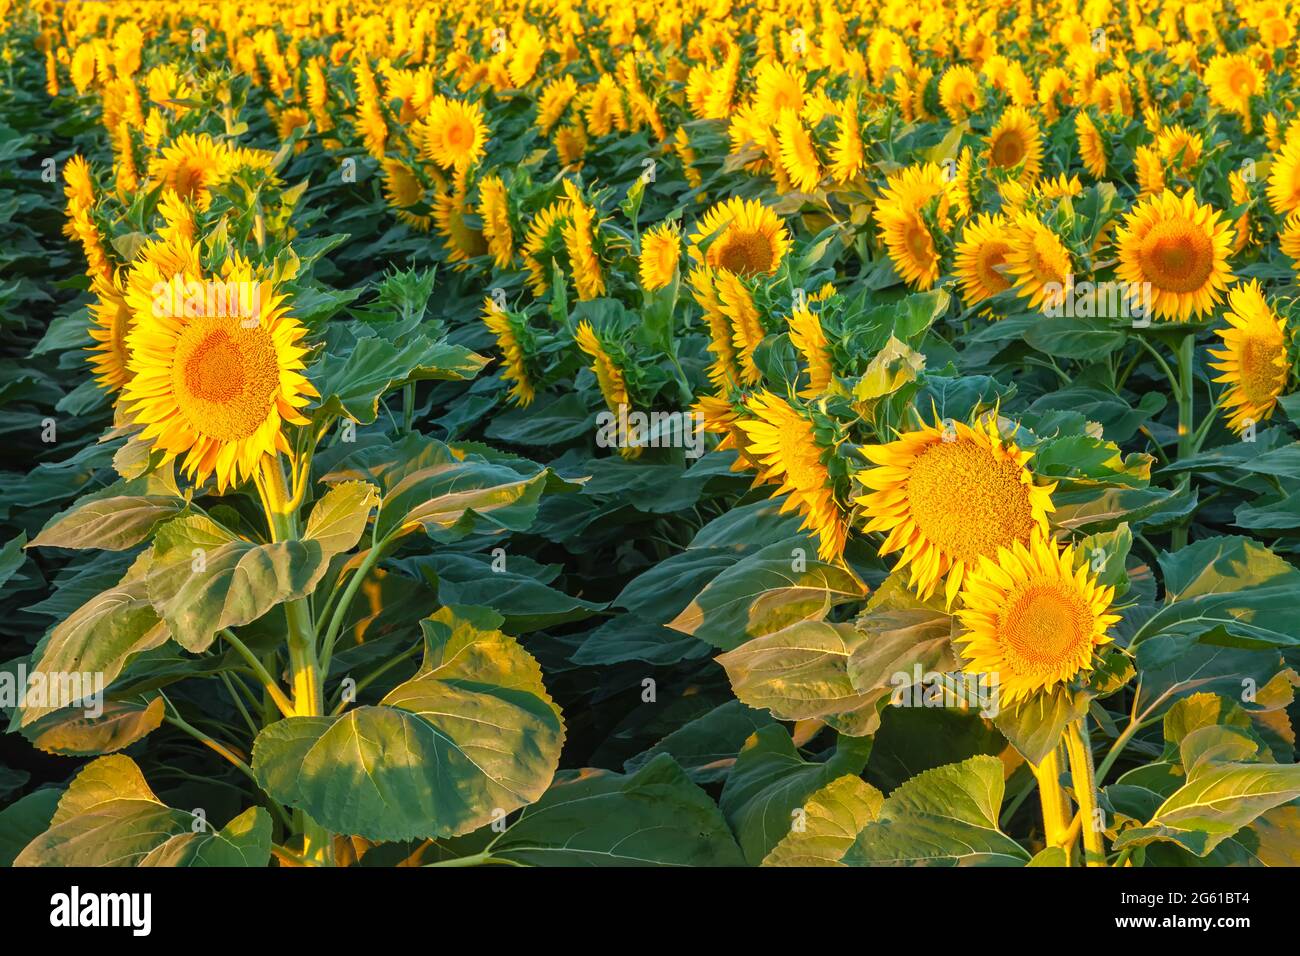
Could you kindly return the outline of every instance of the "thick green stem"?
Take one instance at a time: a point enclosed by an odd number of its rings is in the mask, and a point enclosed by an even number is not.
[[[1071,817],[1068,798],[1060,784],[1061,764],[1059,747],[1047,754],[1040,763],[1032,768],[1037,779],[1043,816],[1045,838],[1048,846],[1065,847]]]
[[[320,716],[324,714],[322,679],[317,653],[316,637],[308,598],[285,603],[292,707],[295,716]],[[299,530],[296,510],[290,498],[278,459],[268,459],[263,471],[263,487],[268,509],[268,518],[273,539],[278,542],[296,538]],[[332,836],[304,813],[298,811],[294,814],[297,831],[303,835],[302,856],[318,865],[329,865],[332,861]]]
[[[1188,333],[1180,342],[1177,355],[1178,372],[1175,387],[1177,391],[1178,425],[1177,460],[1181,462],[1193,455],[1195,443],[1194,400],[1195,378],[1194,374],[1195,334]],[[1187,545],[1189,518],[1180,522],[1171,532],[1171,549],[1176,550]],[[1191,479],[1190,472],[1184,472],[1180,480],[1180,491],[1190,491]]]
[[[1103,867],[1107,864],[1102,822],[1097,812],[1098,808],[1093,757],[1084,717],[1069,724],[1065,733],[1065,742],[1070,764],[1074,793],[1079,806],[1079,812],[1085,855],[1085,865],[1091,867]]]

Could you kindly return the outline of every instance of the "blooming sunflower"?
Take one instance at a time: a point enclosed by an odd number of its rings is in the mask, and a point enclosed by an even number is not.
[[[726,270],[742,276],[773,273],[780,265],[790,245],[789,235],[783,222],[774,212],[759,201],[734,197],[712,207],[697,224],[690,238],[692,259],[713,269]]]
[[[1087,111],[1081,110],[1077,115],[1075,121],[1076,136],[1080,157],[1084,166],[1094,178],[1100,179],[1106,175],[1107,165],[1106,147],[1100,133]]]
[[[493,175],[484,178],[479,184],[480,198],[479,211],[483,224],[483,233],[495,264],[499,268],[507,268],[513,259],[514,245],[514,236],[510,221],[507,188],[499,175]]]
[[[866,532],[888,532],[879,554],[902,551],[898,567],[910,566],[909,586],[928,598],[945,573],[948,577],[944,594],[951,605],[967,571],[974,568],[979,557],[993,555],[999,547],[1026,542],[1036,529],[1046,531],[1054,485],[1037,485],[1026,465],[1033,455],[1002,439],[994,417],[982,424],[949,423],[947,427],[925,425],[886,444],[860,449],[876,467],[858,473],[856,477],[870,492],[856,499],[867,515]]]
[[[829,471],[821,459],[826,451],[818,441],[811,421],[781,398],[765,390],[761,390],[747,397],[746,408],[756,417],[736,423],[748,438],[748,453],[763,465],[757,481],[779,485],[777,494],[789,493],[781,512],[799,511],[805,518],[800,528],[816,533],[819,541],[818,554],[825,561],[837,560],[843,552],[848,529],[835,500]]]
[[[990,166],[1011,170],[1021,167],[1021,181],[1032,184],[1041,173],[1043,150],[1041,133],[1036,122],[1026,109],[1019,107],[1013,107],[1006,109],[987,139]]]
[[[677,271],[680,256],[681,236],[676,223],[663,222],[647,231],[641,238],[641,249],[639,259],[639,273],[643,289],[648,292],[660,289],[671,283]]]
[[[1286,385],[1290,370],[1287,355],[1286,319],[1277,316],[1269,306],[1257,280],[1240,286],[1227,293],[1229,310],[1223,315],[1230,327],[1215,332],[1224,342],[1224,350],[1210,350],[1209,354],[1218,361],[1210,366],[1222,372],[1214,381],[1228,384],[1220,403],[1229,411],[1228,425],[1234,432],[1241,433],[1251,424],[1267,420],[1271,415]]]
[[[411,208],[426,202],[425,188],[414,171],[400,160],[392,157],[385,157],[381,164],[383,179],[383,190],[386,201],[395,211],[398,219],[418,231],[427,231],[433,223],[432,215],[412,212]]]
[[[571,200],[570,220],[561,228],[565,246],[573,273],[574,283],[580,301],[586,301],[604,294],[605,282],[599,259],[593,244],[593,231],[599,228],[594,209],[582,199],[579,193],[566,181],[566,188]]]
[[[1111,611],[1114,588],[1098,584],[1083,565],[1075,570],[1076,557],[1073,545],[1063,548],[1043,534],[1034,534],[1028,543],[1020,541],[998,548],[995,556],[983,555],[967,575],[961,591],[962,606],[956,613],[966,632],[954,639],[964,658],[967,673],[997,674],[1002,705],[1014,705],[1092,669],[1094,652],[1112,640],[1107,631],[1121,619]]]
[[[1119,259],[1116,275],[1134,290],[1150,284],[1152,309],[1159,317],[1185,321],[1209,312],[1220,299],[1222,291],[1234,280],[1227,259],[1233,244],[1233,229],[1211,206],[1198,204],[1190,191],[1179,197],[1169,190],[1140,202],[1126,217],[1116,236]]]
[[[851,97],[841,105],[838,118],[836,139],[832,147],[832,160],[829,172],[835,181],[842,184],[852,180],[866,165],[865,149],[858,114],[858,101]]]
[[[483,156],[489,135],[480,103],[444,98],[434,103],[427,121],[423,144],[426,155],[443,168],[464,170]]]
[[[149,176],[154,182],[166,185],[182,197],[192,201],[199,210],[206,210],[211,204],[211,187],[219,183],[231,170],[231,157],[229,147],[206,134],[182,134],[170,145],[163,148],[160,154],[153,156],[149,163]]]
[[[982,103],[977,74],[965,65],[957,65],[949,68],[942,76],[939,87],[940,104],[954,122],[961,122],[971,113],[977,111]]]
[[[793,309],[788,321],[790,341],[799,351],[807,364],[808,385],[798,393],[802,398],[814,398],[826,391],[833,379],[834,370],[828,342],[819,317],[804,304]]]
[[[1250,57],[1243,54],[1216,55],[1207,66],[1204,77],[1209,90],[1209,97],[1212,102],[1229,111],[1237,113],[1249,119],[1251,97],[1263,91],[1264,76],[1257,64]]]
[[[489,331],[495,336],[503,357],[502,378],[511,383],[509,394],[516,405],[526,408],[536,397],[536,388],[527,368],[525,348],[523,342],[524,337],[509,313],[497,307],[491,297],[485,297],[483,306],[482,321]]]
[[[935,217],[940,228],[946,230],[950,224],[951,184],[936,163],[912,165],[888,178],[886,187],[877,204],[876,215],[883,243],[901,277],[916,288],[929,289],[940,276],[940,258],[930,226],[922,213],[932,200],[936,202]]]
[[[254,290],[240,301],[254,308],[247,316],[234,309],[212,308],[211,296],[191,297],[192,288],[214,289],[214,281],[195,274],[168,274],[156,258],[146,257],[135,264],[128,299],[135,321],[126,338],[130,379],[123,388],[122,402],[136,422],[144,426],[141,437],[154,443],[168,461],[184,455],[182,470],[197,482],[214,474],[220,491],[255,474],[265,456],[291,452],[281,423],[307,424],[299,410],[318,392],[302,374],[305,328],[287,313],[284,296],[276,293],[270,282],[257,279],[248,264],[228,259],[217,287]],[[160,303],[185,300],[186,308],[160,307]],[[158,288],[169,288],[171,295],[159,297]],[[197,250],[186,255],[197,262]],[[148,288],[154,295],[138,294]]]
[[[1011,247],[1006,258],[1006,267],[1020,296],[1029,299],[1030,308],[1051,307],[1059,304],[1058,297],[1064,294],[1064,289],[1073,273],[1073,260],[1063,241],[1052,229],[1030,214],[1022,214],[1017,219],[1011,234]]]
[[[1300,209],[1300,135],[1291,135],[1284,144],[1279,154],[1274,160],[1268,183],[1268,194],[1271,206],[1280,215],[1286,216]]]
[[[575,331],[575,340],[581,351],[591,358],[591,368],[607,407],[619,420],[619,450],[624,459],[638,458],[644,449],[638,444],[645,436],[630,435],[625,431],[624,420],[621,410],[631,410],[631,401],[627,387],[625,374],[587,320],[581,320]]]
[[[969,306],[982,301],[1011,287],[1011,281],[1005,273],[1007,257],[1011,249],[1009,224],[1004,216],[985,214],[967,223],[956,248],[955,259],[955,271],[965,303]]]
[[[89,334],[96,344],[89,348],[89,358],[99,387],[110,393],[116,392],[129,380],[127,338],[132,322],[132,314],[119,276],[109,278],[97,274],[93,279],[91,290],[97,301],[90,306],[91,323]]]
[[[810,193],[816,190],[823,176],[822,166],[811,136],[799,116],[794,110],[787,109],[782,111],[776,123],[781,163],[792,185],[801,192]]]

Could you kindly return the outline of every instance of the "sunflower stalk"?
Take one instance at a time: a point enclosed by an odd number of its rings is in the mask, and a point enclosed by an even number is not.
[[[1048,846],[1066,848],[1070,823],[1069,800],[1060,782],[1062,765],[1059,746],[1048,753],[1038,765],[1030,765],[1037,780],[1043,817],[1045,838]]]
[[[1079,817],[1084,848],[1085,866],[1103,868],[1106,864],[1106,851],[1102,829],[1099,825],[1095,774],[1091,745],[1084,717],[1069,724],[1065,733],[1065,745],[1068,755],[1075,798],[1079,805]]]
[[[1177,374],[1173,382],[1176,392],[1178,407],[1178,428],[1177,461],[1182,462],[1194,454],[1196,443],[1194,415],[1194,385],[1195,334],[1188,333],[1180,342],[1177,354]],[[1187,545],[1188,540],[1190,517],[1181,520],[1173,529],[1171,536],[1171,547],[1174,551]],[[1186,471],[1180,479],[1179,490],[1184,493],[1191,494],[1191,475]]]
[[[320,716],[324,714],[322,673],[317,654],[316,636],[308,599],[304,598],[285,603],[292,706],[294,716]],[[268,506],[268,520],[273,540],[278,542],[296,539],[299,530],[297,512],[292,503],[280,462],[278,457],[267,459],[263,465],[261,486]],[[332,861],[332,836],[302,811],[294,813],[295,828],[303,838],[303,857],[317,865],[329,865]]]

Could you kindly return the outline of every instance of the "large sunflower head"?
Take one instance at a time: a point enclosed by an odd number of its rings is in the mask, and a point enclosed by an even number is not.
[[[758,200],[747,200],[734,197],[712,207],[699,222],[690,238],[692,258],[714,269],[725,270],[743,276],[773,273],[777,270],[790,246],[789,235],[783,222],[773,211]]]
[[[465,170],[483,155],[489,135],[481,107],[477,102],[442,98],[433,104],[426,123],[423,145],[425,154],[444,169]]]
[[[1051,307],[1059,305],[1073,270],[1073,260],[1062,239],[1049,227],[1031,214],[1025,213],[1018,216],[1011,234],[1011,247],[1007,255],[1007,267],[1019,295],[1029,299],[1030,308]]]
[[[977,75],[969,66],[957,65],[949,68],[943,75],[940,81],[939,92],[940,102],[943,108],[954,122],[962,122],[970,113],[978,111],[982,104],[982,98]]]
[[[990,166],[1007,170],[1020,169],[1022,182],[1033,183],[1041,173],[1043,150],[1041,133],[1036,122],[1026,109],[1019,107],[1011,107],[1004,112],[988,138],[988,153]]]
[[[1084,166],[1094,178],[1100,179],[1106,175],[1107,165],[1107,152],[1105,142],[1087,110],[1080,110],[1075,119],[1075,129],[1079,154]]]
[[[1213,380],[1229,385],[1220,402],[1228,413],[1228,426],[1240,434],[1252,423],[1258,423],[1270,417],[1286,385],[1290,370],[1287,354],[1286,322],[1271,309],[1257,280],[1234,288],[1228,295],[1229,310],[1224,314],[1229,328],[1216,330],[1224,345],[1223,350],[1210,350],[1210,355],[1219,361],[1210,364],[1222,374]]]
[[[861,450],[876,467],[857,473],[857,479],[869,492],[856,499],[867,515],[866,532],[887,532],[879,553],[901,552],[899,566],[910,566],[910,586],[927,598],[944,575],[948,575],[945,595],[951,604],[967,571],[974,567],[980,557],[994,555],[998,548],[1028,541],[1034,530],[1046,531],[1054,485],[1038,485],[1026,465],[1033,455],[1002,439],[994,417],[979,425],[949,422],[900,434],[896,441],[877,446],[864,446]]]
[[[232,159],[229,147],[206,134],[183,134],[149,161],[149,176],[155,182],[168,186],[180,196],[194,203],[199,210],[206,210],[211,202],[211,187],[222,181],[232,169]]]
[[[762,464],[757,481],[779,485],[777,493],[789,493],[781,512],[797,511],[805,517],[801,528],[817,533],[819,541],[819,556],[826,561],[838,559],[843,551],[847,536],[847,527],[835,498],[831,477],[823,458],[829,451],[818,438],[812,420],[778,396],[763,389],[747,397],[746,408],[754,417],[737,423],[748,439],[748,454]]]
[[[1245,54],[1227,54],[1214,57],[1207,66],[1204,79],[1209,88],[1210,100],[1224,109],[1249,117],[1251,97],[1262,92],[1264,85],[1264,75],[1255,61]]]
[[[1035,534],[1027,544],[1019,541],[997,549],[996,556],[983,556],[967,575],[961,591],[962,606],[956,613],[966,632],[955,639],[964,658],[966,672],[996,675],[1002,705],[1013,705],[1070,680],[1092,668],[1095,650],[1111,641],[1109,629],[1120,620],[1111,610],[1113,588],[1101,585],[1088,574],[1086,565],[1077,568],[1073,546],[1063,548],[1045,535]]]
[[[1228,260],[1234,237],[1233,229],[1210,205],[1199,205],[1190,191],[1179,197],[1169,190],[1140,202],[1126,217],[1124,225],[1116,234],[1119,258],[1118,277],[1129,284],[1135,298],[1140,293],[1136,290],[1149,288],[1152,310],[1162,318],[1185,321],[1211,311],[1233,279]]]
[[[944,230],[950,227],[953,186],[937,163],[927,163],[910,166],[890,176],[877,204],[876,215],[884,245],[900,276],[918,289],[928,289],[937,281],[941,270],[941,262],[934,235],[925,213],[931,215],[937,227]]]
[[[1011,249],[1011,230],[1004,216],[985,214],[967,223],[956,248],[955,271],[965,301],[968,306],[982,301],[1011,287],[1011,282],[1006,273],[1007,257]]]
[[[305,328],[287,314],[284,297],[267,281],[257,278],[247,263],[227,261],[220,277],[206,276],[191,265],[186,271],[170,272],[162,249],[136,262],[126,296],[135,322],[127,336],[130,380],[123,389],[123,404],[144,429],[141,435],[170,459],[183,456],[183,471],[198,482],[214,474],[220,491],[255,474],[265,456],[290,451],[281,424],[305,424],[300,411],[317,392],[302,374]],[[197,249],[177,257],[176,261],[197,262]]]

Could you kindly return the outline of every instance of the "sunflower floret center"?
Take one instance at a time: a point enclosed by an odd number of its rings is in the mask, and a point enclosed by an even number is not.
[[[179,407],[192,426],[201,433],[226,442],[251,437],[265,421],[275,401],[279,386],[279,370],[274,343],[262,327],[244,328],[230,318],[206,317],[192,321],[179,339],[173,370]]]

